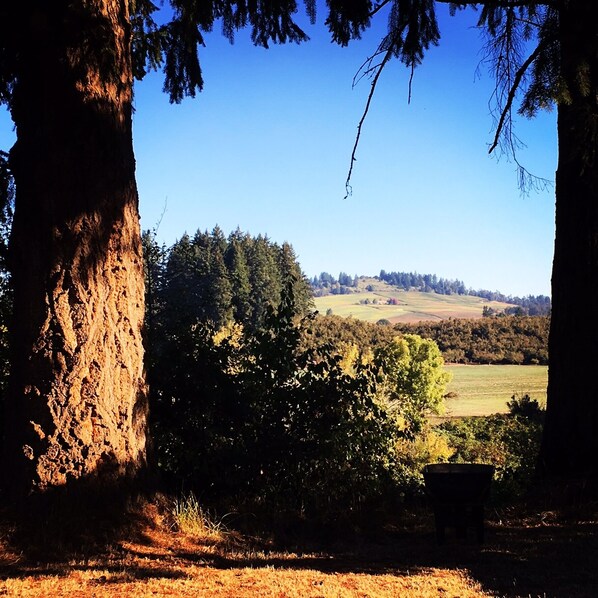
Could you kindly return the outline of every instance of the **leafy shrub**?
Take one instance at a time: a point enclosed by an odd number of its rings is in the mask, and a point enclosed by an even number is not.
[[[496,469],[495,475],[494,494],[498,500],[510,499],[520,495],[527,489],[533,478],[540,445],[542,424],[538,420],[502,414],[485,417],[471,417],[452,420],[442,423],[436,428],[439,433],[444,435],[448,444],[455,451],[448,461],[457,462],[487,463],[494,465]]]
[[[352,350],[340,355],[329,345],[305,348],[300,343],[305,321],[298,321],[295,315],[292,285],[288,285],[278,308],[269,308],[262,329],[252,332],[232,325],[215,333],[206,326],[199,326],[163,340],[160,358],[167,367],[157,373],[152,390],[155,402],[154,425],[158,463],[171,483],[202,491],[202,497],[286,508],[325,517],[335,512],[351,510],[376,496],[382,495],[391,483],[397,427],[394,419],[378,400],[376,371]]]
[[[507,402],[507,406],[511,415],[517,416],[536,421],[543,421],[544,409],[542,408],[537,400],[531,398],[527,393],[522,396],[512,395],[511,400]]]
[[[400,495],[411,497],[419,495],[423,492],[423,478],[422,471],[425,465],[431,463],[444,462],[449,460],[455,452],[454,448],[450,446],[445,434],[438,433],[431,425],[426,425],[422,431],[413,438],[404,437],[397,440],[395,447],[396,463],[394,473],[395,483]]]

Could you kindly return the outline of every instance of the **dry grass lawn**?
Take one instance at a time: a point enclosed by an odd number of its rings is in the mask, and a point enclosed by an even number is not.
[[[424,512],[375,536],[357,535],[353,541],[334,542],[332,537],[325,541],[326,550],[302,549],[283,550],[276,542],[246,538],[232,532],[199,536],[173,531],[168,516],[154,504],[145,505],[143,516],[128,526],[123,538],[110,542],[109,548],[55,555],[50,542],[45,540],[34,556],[12,539],[14,531],[6,522],[2,527],[0,562],[0,595],[14,596],[125,597],[167,596],[272,597],[352,598],[521,596],[544,597],[596,597],[598,587],[598,522],[591,516],[572,522],[547,511],[530,516],[501,516],[492,512],[485,545],[479,547],[472,538],[461,540],[449,534],[446,545],[440,547],[435,544],[432,517]]]

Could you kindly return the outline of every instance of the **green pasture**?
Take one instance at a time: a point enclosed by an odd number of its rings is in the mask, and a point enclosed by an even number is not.
[[[447,392],[457,394],[454,398],[447,398],[445,416],[453,417],[489,415],[509,411],[506,404],[515,393],[520,396],[528,394],[545,406],[547,383],[547,366],[491,365],[450,365],[445,368],[454,375],[447,388]]]
[[[490,302],[478,297],[463,295],[442,295],[434,293],[425,293],[417,291],[400,291],[389,285],[385,285],[371,292],[366,291],[344,295],[331,295],[315,298],[315,307],[322,314],[326,314],[329,309],[336,315],[343,317],[352,317],[371,322],[375,322],[381,319],[386,319],[392,322],[413,322],[425,320],[438,320],[450,318],[478,318],[482,316],[483,307],[487,306],[497,309],[504,309],[508,304],[497,302]],[[393,298],[397,300],[397,305],[386,305],[388,298]]]

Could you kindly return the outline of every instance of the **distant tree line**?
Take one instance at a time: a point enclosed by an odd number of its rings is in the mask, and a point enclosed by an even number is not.
[[[474,290],[466,287],[463,281],[446,279],[433,274],[421,274],[414,272],[388,272],[381,270],[378,277],[373,277],[405,291],[416,291],[446,295],[471,295],[493,301],[508,303],[513,305],[500,312],[488,308],[483,315],[528,315],[533,316],[550,314],[551,304],[550,298],[544,295],[519,297],[504,294],[497,291],[481,290]],[[357,291],[359,276],[352,277],[341,271],[337,279],[325,271],[312,278],[310,282],[315,297],[331,294],[347,294]]]
[[[449,295],[453,294],[464,295],[469,293],[462,281],[445,279],[434,274],[424,274],[401,272],[388,272],[381,270],[379,275],[379,279],[406,291],[411,290],[415,290],[423,292],[434,292],[440,294]]]
[[[520,297],[505,296],[500,293],[480,290],[469,294],[485,298],[491,301],[499,301],[513,304],[513,306],[505,308],[502,310],[496,310],[488,306],[483,307],[483,317],[493,316],[512,315],[546,316],[551,314],[551,301],[549,297],[543,295]]]
[[[493,301],[513,304],[513,307],[506,308],[503,313],[507,315],[546,315],[550,313],[551,302],[549,297],[542,295],[521,297],[506,295],[497,291],[467,289],[463,281],[445,279],[432,274],[421,275],[417,273],[393,272],[388,273],[382,269],[378,278],[405,290],[415,290],[423,292],[432,292],[445,295],[457,294],[474,296]]]
[[[356,274],[353,278],[344,272],[340,272],[337,278],[326,272],[321,272],[318,276],[314,276],[310,282],[314,296],[324,296],[330,294],[348,294],[356,291],[359,278]]]
[[[410,324],[397,324],[393,326],[394,332],[413,333],[435,341],[442,352],[446,362],[470,364],[540,364],[544,365],[548,363],[548,334],[550,321],[548,316],[505,316],[497,318],[467,319],[450,319],[434,322],[422,322]]]

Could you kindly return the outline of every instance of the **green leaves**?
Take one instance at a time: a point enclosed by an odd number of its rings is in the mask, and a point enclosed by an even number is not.
[[[376,351],[375,362],[380,369],[386,398],[391,406],[396,410],[403,422],[402,427],[405,434],[411,437],[420,432],[429,413],[440,413],[443,407],[443,400],[446,390],[446,386],[450,380],[450,374],[443,369],[444,361],[436,343],[413,334],[407,334],[402,337],[397,337],[389,344]]]

